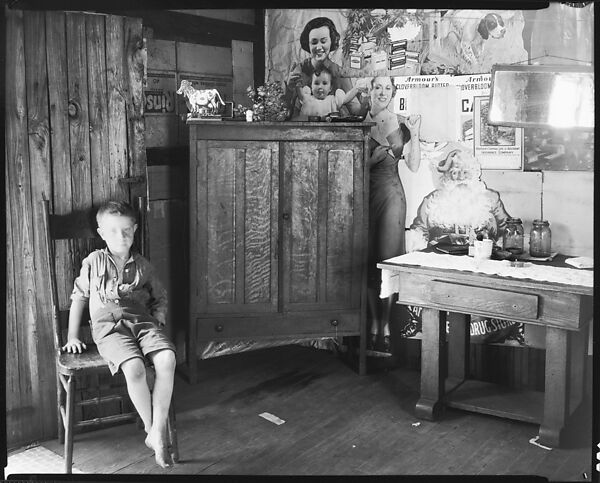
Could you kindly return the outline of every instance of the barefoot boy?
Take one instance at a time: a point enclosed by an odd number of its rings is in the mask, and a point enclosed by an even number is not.
[[[83,310],[88,304],[92,325],[92,335],[101,356],[106,360],[113,375],[121,370],[125,376],[129,394],[143,422],[147,436],[144,443],[155,452],[156,463],[164,468],[173,464],[167,443],[167,418],[173,387],[175,364],[175,347],[162,331],[165,321],[167,306],[166,292],[159,281],[151,264],[139,254],[131,251],[137,225],[135,212],[126,202],[110,201],[100,207],[97,213],[98,232],[108,248],[96,250],[83,260],[80,275],[75,279],[69,318],[68,341],[62,350],[80,354],[87,346],[78,338]],[[150,392],[146,377],[146,357],[154,364],[156,376],[153,392]]]

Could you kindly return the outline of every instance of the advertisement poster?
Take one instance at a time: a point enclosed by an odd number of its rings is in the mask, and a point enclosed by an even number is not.
[[[177,85],[179,86],[182,80],[186,80],[190,81],[193,87],[198,90],[211,89],[216,89],[224,102],[232,100],[233,94],[233,77],[231,76],[208,75],[192,73],[178,73]],[[184,97],[182,95],[178,95],[177,109],[178,114],[184,118],[184,120],[188,112]]]
[[[452,82],[457,86],[457,113],[458,141],[466,148],[470,150],[474,149],[474,128],[473,124],[474,112],[474,98],[480,96],[490,96],[491,74],[479,74],[477,75],[470,75],[454,76]]]
[[[484,96],[474,98],[474,154],[480,162],[482,169],[520,169],[522,162],[522,128],[490,125],[487,123],[487,119],[489,107],[489,97]]]
[[[175,98],[177,89],[175,72],[148,72],[146,85],[144,88],[144,113],[148,115],[159,114],[176,114],[176,103]]]
[[[388,9],[267,9],[265,20],[265,41],[266,79],[270,81],[282,81],[286,82],[293,67],[310,59],[312,54],[308,45],[304,49],[300,40],[303,31],[312,19],[323,17],[329,18],[332,42],[326,55],[328,60],[335,63],[341,77],[368,77],[376,75],[396,76],[446,74],[460,75],[489,72],[493,64],[521,62],[528,59],[528,54],[524,46],[523,37],[525,22],[523,11],[515,10],[488,10]]]
[[[431,76],[416,76],[394,77],[394,82],[396,86],[396,94],[393,99],[393,112],[406,117],[417,114],[421,115],[420,139],[427,142],[456,141],[456,129],[455,101],[456,95],[455,88],[452,84],[452,75],[433,75]]]

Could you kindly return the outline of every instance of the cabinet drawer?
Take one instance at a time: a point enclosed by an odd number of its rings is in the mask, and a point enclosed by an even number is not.
[[[536,319],[538,315],[538,296],[533,294],[526,294],[497,289],[478,287],[433,280],[430,285],[431,289],[430,299],[435,304],[447,310],[464,313],[492,313],[497,317],[505,317],[509,319]]]
[[[360,315],[357,311],[330,311],[317,314],[304,313],[288,313],[284,315],[268,316],[263,315],[259,317],[248,316],[238,317],[224,317],[196,318],[197,330],[197,339],[205,341],[212,340],[242,339],[289,338],[333,337],[337,335],[359,335]]]

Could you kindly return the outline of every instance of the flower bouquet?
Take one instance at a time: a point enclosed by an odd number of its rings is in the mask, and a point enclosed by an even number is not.
[[[279,82],[268,82],[263,85],[255,89],[250,85],[246,90],[248,97],[252,103],[253,120],[258,121],[284,121],[288,118],[290,113],[287,105],[283,98],[284,92],[283,88]],[[236,109],[236,114],[244,116],[248,108],[239,105]]]

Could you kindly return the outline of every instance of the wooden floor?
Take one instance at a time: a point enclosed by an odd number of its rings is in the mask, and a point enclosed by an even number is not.
[[[456,475],[540,475],[555,481],[584,481],[591,478],[591,413],[585,411],[569,442],[569,448],[547,451],[528,442],[537,435],[538,426],[450,409],[440,422],[417,421],[413,409],[418,397],[419,373],[399,368],[381,368],[381,360],[369,359],[369,374],[362,377],[330,352],[299,346],[285,346],[201,361],[201,382],[192,386],[178,378],[176,382],[177,427],[181,461],[172,469],[163,470],[155,465],[153,457],[144,445],[142,432],[131,424],[75,435],[74,465],[85,473],[121,474],[250,475]],[[277,425],[258,416],[265,411],[285,420],[285,424]],[[63,454],[57,440],[42,443],[49,450]]]

